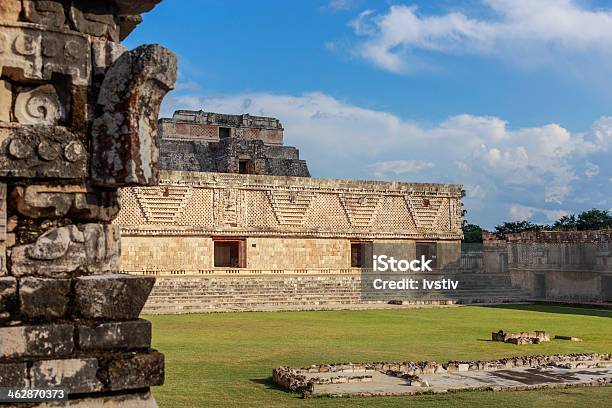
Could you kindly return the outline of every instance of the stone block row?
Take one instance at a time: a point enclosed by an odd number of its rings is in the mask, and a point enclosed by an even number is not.
[[[164,381],[164,359],[162,354],[157,352],[113,354],[102,357],[85,357],[43,360],[35,361],[31,363],[22,362],[0,363],[0,387],[57,388],[66,390],[69,395],[74,394],[142,389],[152,386],[162,385]]]
[[[18,279],[14,277],[0,277],[0,319],[6,319],[12,316],[30,321],[75,318],[93,320],[105,319],[110,320],[130,320],[138,317],[153,286],[155,279],[151,277],[122,274],[109,274],[77,277],[73,279],[59,279],[36,277],[25,277]]]
[[[140,319],[131,321],[117,322],[108,322],[91,325],[62,323],[58,324],[31,325],[0,327],[0,362],[6,360],[61,357],[68,357],[77,352],[105,351],[106,352],[148,349],[151,342],[151,323],[145,320]]]

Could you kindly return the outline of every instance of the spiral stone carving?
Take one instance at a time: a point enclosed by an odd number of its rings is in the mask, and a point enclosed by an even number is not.
[[[14,111],[16,119],[22,124],[35,124],[56,125],[63,116],[63,109],[56,91],[52,85],[44,85],[27,92],[21,93],[17,96]]]

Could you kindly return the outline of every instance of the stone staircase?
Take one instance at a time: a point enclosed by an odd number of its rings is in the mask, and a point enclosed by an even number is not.
[[[266,276],[204,276],[158,277],[156,284],[145,306],[144,313],[162,314],[231,311],[292,310],[343,309],[378,307],[387,306],[388,300],[364,301],[360,290],[361,281],[360,274],[350,275],[314,275],[298,276],[294,275]],[[433,294],[426,291],[411,291],[409,300],[403,299],[405,304],[430,305],[521,302],[527,298],[520,290],[511,287],[508,275],[469,274],[456,275],[463,283],[457,291],[437,291]]]

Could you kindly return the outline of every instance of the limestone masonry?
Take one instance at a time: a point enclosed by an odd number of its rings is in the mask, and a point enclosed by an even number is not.
[[[117,189],[124,186],[155,185],[159,179],[157,121],[162,97],[175,86],[177,57],[159,45],[145,45],[129,51],[119,43],[142,21],[140,14],[151,10],[160,0],[57,0],[53,1],[3,0],[0,4],[0,387],[65,389],[71,401],[29,406],[114,407],[157,407],[148,387],[164,383],[164,356],[151,348],[151,323],[138,318],[156,278],[120,273],[120,228],[110,222],[119,212]]]
[[[161,168],[169,170],[207,172],[218,172],[308,177],[309,173],[305,160],[300,160],[298,149],[283,145],[283,127],[277,119],[273,118],[246,115],[231,115],[198,111],[188,111],[180,110],[175,112],[172,119],[160,119],[159,132],[161,140]]]

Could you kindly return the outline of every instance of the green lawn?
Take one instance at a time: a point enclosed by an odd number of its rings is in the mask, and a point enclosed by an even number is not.
[[[612,406],[612,387],[579,388],[555,390],[499,393],[489,392],[464,392],[445,395],[409,397],[331,398],[302,399],[298,396],[275,388],[270,379],[272,368],[282,365],[298,367],[319,363],[377,361],[489,359],[513,355],[588,352],[612,352],[612,311],[524,305],[496,307],[474,307],[349,311],[196,314],[172,316],[147,316],[154,324],[154,347],[166,354],[166,384],[153,390],[161,408],[198,407],[440,407],[595,407]],[[516,331],[546,330],[553,334],[577,336],[585,340],[581,343],[554,340],[540,345],[518,346],[489,341],[491,332],[500,329]]]

